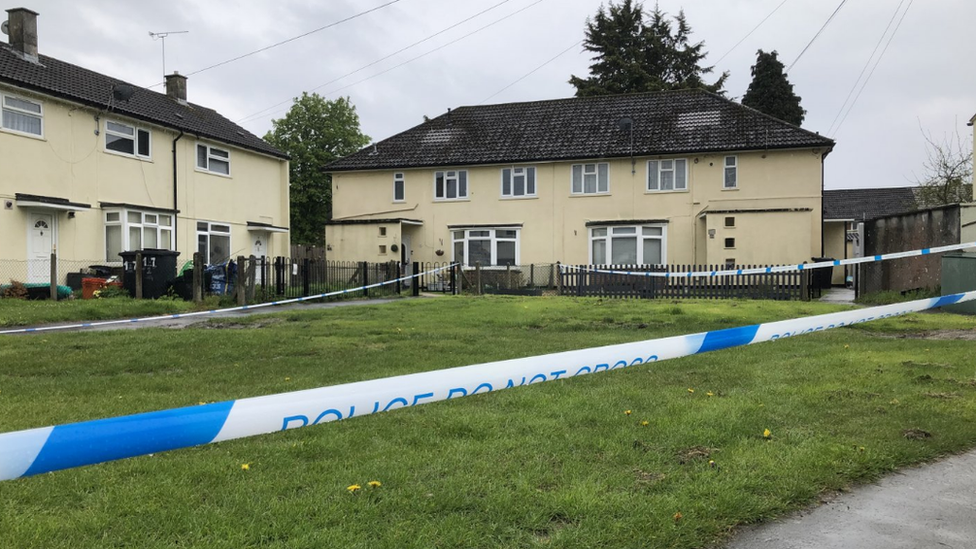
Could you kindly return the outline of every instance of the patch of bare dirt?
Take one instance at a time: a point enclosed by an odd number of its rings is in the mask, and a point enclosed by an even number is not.
[[[922,440],[933,437],[931,433],[924,430],[915,428],[903,430],[903,436],[908,439],[913,440]]]
[[[199,328],[206,329],[229,329],[233,330],[248,329],[259,329],[281,323],[283,319],[277,318],[270,318],[248,322],[223,322],[213,321],[200,324]]]
[[[896,339],[938,340],[957,340],[976,341],[976,330],[935,330],[934,331],[892,334],[876,334],[882,337]]]

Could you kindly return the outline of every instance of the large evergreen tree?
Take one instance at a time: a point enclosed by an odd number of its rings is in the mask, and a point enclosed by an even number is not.
[[[690,43],[691,28],[683,12],[670,19],[658,6],[646,17],[642,4],[631,0],[600,8],[594,18],[587,21],[584,49],[594,53],[594,63],[590,65],[590,76],[583,78],[572,76],[569,82],[577,89],[576,96],[587,96],[676,89],[703,88],[718,93],[724,93],[722,89],[729,73],[724,73],[712,84],[705,83],[704,76],[712,72],[714,67],[702,67],[701,63],[708,53],[704,51],[704,42]]]
[[[290,155],[290,226],[292,243],[310,245],[323,244],[325,223],[331,218],[331,177],[323,171],[325,165],[359,150],[370,142],[370,138],[361,133],[358,115],[348,98],[327,100],[316,94],[303,93],[283,118],[272,121],[272,130],[263,137],[267,142]]]
[[[767,53],[760,49],[757,54],[757,60],[755,65],[751,67],[752,80],[742,100],[742,104],[774,117],[798,126],[803,122],[806,112],[800,105],[801,98],[794,93],[793,86],[788,80],[784,70],[784,64],[777,59],[778,53],[774,51]]]

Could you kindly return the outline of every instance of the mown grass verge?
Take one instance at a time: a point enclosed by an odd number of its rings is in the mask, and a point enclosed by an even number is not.
[[[813,502],[822,493],[872,479],[891,470],[976,446],[976,370],[971,359],[972,341],[960,340],[976,329],[974,318],[928,313],[596,375],[512,389],[314,427],[0,483],[0,546],[23,547],[700,547],[723,538],[735,525],[765,520]],[[814,303],[609,301],[562,298],[447,298],[332,310],[292,312],[232,322],[221,321],[185,329],[53,334],[6,338],[0,345],[0,431],[5,431],[327,385],[550,352],[701,331],[838,310],[843,308]]]

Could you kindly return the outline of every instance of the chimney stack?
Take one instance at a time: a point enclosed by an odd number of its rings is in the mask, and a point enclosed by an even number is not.
[[[187,77],[178,73],[176,70],[174,73],[165,76],[165,84],[167,96],[182,104],[187,104],[187,94],[186,85]]]
[[[8,24],[9,44],[16,50],[32,61],[38,61],[37,23],[36,21],[38,13],[25,8],[15,8],[7,10],[8,16]]]

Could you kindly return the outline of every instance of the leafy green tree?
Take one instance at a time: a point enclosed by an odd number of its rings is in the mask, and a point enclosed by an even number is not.
[[[283,118],[272,121],[272,130],[265,135],[264,140],[290,155],[290,219],[291,239],[294,244],[316,245],[324,243],[324,224],[332,218],[331,176],[322,171],[325,165],[359,150],[370,142],[370,138],[361,132],[359,118],[352,103],[346,98],[327,100],[317,94],[303,93]]]
[[[701,63],[707,55],[703,42],[690,43],[692,31],[682,10],[672,19],[656,5],[650,16],[645,16],[643,5],[632,0],[625,0],[621,3],[600,8],[594,18],[587,20],[584,44],[584,49],[594,53],[593,62],[590,66],[590,76],[583,78],[572,75],[569,82],[577,89],[576,96],[587,96],[694,88],[703,88],[716,93],[724,93],[723,88],[729,73],[723,73],[712,85],[704,82],[704,76],[713,72],[713,67],[702,67]]]
[[[755,65],[751,67],[752,80],[742,100],[742,104],[779,119],[798,126],[803,122],[806,112],[800,105],[801,98],[794,93],[793,86],[788,80],[784,70],[784,64],[778,60],[778,53],[774,51],[767,53],[760,49],[757,54],[757,60]]]

